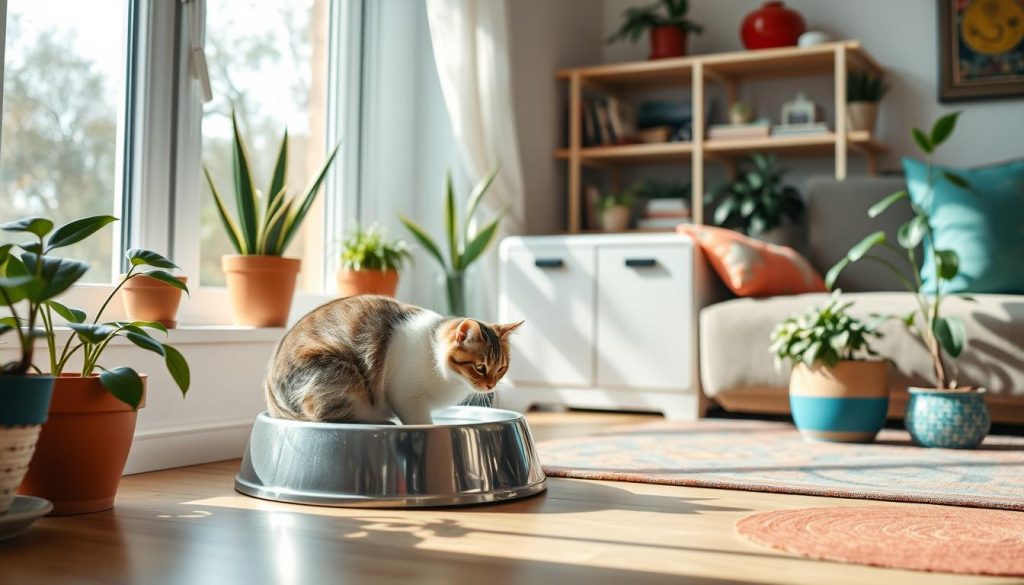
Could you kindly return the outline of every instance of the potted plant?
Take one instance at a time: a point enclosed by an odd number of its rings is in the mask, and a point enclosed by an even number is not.
[[[688,8],[688,0],[661,0],[648,6],[628,8],[623,14],[623,22],[618,31],[608,39],[608,44],[628,39],[632,43],[636,42],[649,30],[651,51],[648,59],[657,59],[686,56],[688,33],[700,34],[704,31],[702,26],[687,18]]]
[[[848,129],[852,131],[864,131],[873,132],[876,124],[878,104],[888,88],[882,75],[872,75],[865,71],[851,71],[847,78],[847,107]]]
[[[25,476],[36,448],[42,424],[46,421],[50,405],[54,380],[53,376],[42,374],[33,364],[35,338],[42,332],[38,326],[44,317],[44,309],[59,304],[53,299],[69,288],[85,274],[89,266],[81,261],[47,255],[54,250],[80,241],[114,219],[107,216],[98,216],[75,221],[59,228],[50,239],[48,247],[42,246],[42,238],[51,232],[54,226],[49,219],[34,217],[0,225],[1,230],[38,237],[40,242],[21,245],[6,243],[0,245],[0,299],[9,314],[0,319],[0,337],[10,334],[17,338],[18,354],[16,360],[0,365],[0,449],[0,516],[8,511]]]
[[[826,284],[831,287],[845,267],[860,260],[872,260],[893,272],[906,289],[916,297],[917,309],[902,318],[907,328],[922,341],[931,358],[934,374],[934,388],[912,388],[904,422],[914,441],[921,446],[949,448],[972,448],[981,443],[990,428],[990,417],[983,396],[984,389],[960,386],[955,361],[967,344],[966,326],[960,318],[942,315],[942,302],[949,295],[943,292],[942,284],[956,278],[961,263],[955,250],[935,248],[933,237],[933,229],[928,212],[910,198],[907,191],[899,191],[884,198],[869,209],[869,217],[877,217],[897,201],[907,200],[915,215],[899,228],[895,244],[889,241],[884,231],[873,232],[856,245],[826,274]],[[966,189],[970,186],[963,177],[949,172],[933,172],[931,158],[934,151],[952,135],[960,112],[938,118],[928,134],[915,127],[912,132],[915,142],[925,155],[928,181],[925,199],[930,198],[936,181],[948,181]],[[920,246],[929,257],[936,284],[933,290],[925,290],[918,268],[917,251]],[[889,251],[889,256],[877,254],[881,250]],[[968,300],[970,296],[958,295]],[[901,269],[895,262],[902,262]]]
[[[375,224],[365,229],[358,226],[342,240],[341,266],[337,272],[338,293],[344,297],[365,294],[375,294],[394,297],[398,286],[399,273],[406,261],[411,260],[411,255],[405,242],[399,239],[389,239],[383,229]]]
[[[112,339],[122,336],[135,345],[163,356],[168,371],[184,395],[189,385],[190,373],[187,363],[178,350],[153,338],[149,330],[167,331],[161,324],[149,322],[99,322],[103,312],[123,285],[141,274],[139,267],[150,267],[149,276],[185,289],[185,284],[158,268],[175,266],[160,254],[144,250],[130,250],[127,255],[131,267],[107,298],[90,323],[85,312],[52,299],[85,273],[89,266],[81,262],[47,256],[52,250],[80,241],[115,219],[107,215],[74,221],[50,234],[53,223],[41,218],[31,218],[3,226],[3,230],[29,232],[38,240],[17,245],[24,251],[19,256],[8,252],[3,263],[4,279],[16,279],[24,275],[36,275],[37,283],[27,282],[23,299],[29,300],[28,331],[34,330],[36,319],[42,326],[42,335],[48,350],[48,373],[54,379],[48,419],[41,429],[34,455],[19,492],[42,497],[54,503],[53,514],[77,514],[111,508],[132,441],[138,409],[143,405],[146,377],[127,366],[106,367],[99,362]],[[70,331],[63,345],[58,346],[54,315],[65,319]],[[70,373],[70,359],[81,356],[81,371]],[[38,283],[45,284],[39,294]]]
[[[837,291],[825,306],[810,309],[798,317],[791,317],[778,324],[772,332],[770,350],[775,356],[778,364],[785,360],[791,362],[790,403],[794,423],[806,439],[842,442],[871,442],[884,425],[889,401],[886,361],[869,359],[878,355],[870,346],[870,339],[881,337],[877,327],[883,319],[864,322],[847,313],[853,302],[842,303]]]
[[[606,232],[621,232],[628,229],[632,216],[633,208],[636,203],[635,187],[619,193],[610,193],[604,196],[599,200],[600,218],[602,230]]]
[[[475,185],[468,199],[464,215],[464,222],[460,223],[456,209],[454,189],[450,170],[446,178],[444,218],[446,239],[449,253],[447,262],[441,251],[441,247],[431,238],[423,228],[411,219],[400,215],[400,220],[432,258],[436,260],[444,272],[444,286],[448,313],[455,316],[463,316],[467,315],[466,270],[482,255],[496,235],[503,213],[499,214],[492,222],[475,231],[471,230],[473,218],[483,198],[499,171],[496,167]]]
[[[147,321],[159,323],[169,330],[176,327],[178,310],[180,306],[182,294],[188,289],[175,283],[166,282],[167,273],[162,270],[152,270],[152,274],[144,272],[134,274],[132,278],[125,280],[121,292],[122,301],[128,321]],[[127,253],[134,267],[145,267],[140,256],[142,250],[132,250]],[[156,264],[150,264],[151,268],[172,270],[177,267],[172,263],[153,260]],[[171,276],[183,285],[187,284],[187,276]]]
[[[239,130],[236,115],[232,112],[234,143],[232,155],[234,198],[238,220],[230,213],[208,169],[204,166],[204,173],[215,201],[219,216],[237,255],[226,255],[222,259],[236,324],[261,327],[278,327],[286,324],[301,263],[300,259],[284,258],[283,254],[299,229],[314,201],[338,150],[334,149],[304,194],[288,195],[288,134],[285,130],[267,191],[263,194],[256,188],[247,148]]]
[[[711,203],[717,204],[713,218],[716,225],[735,229],[753,237],[774,243],[791,244],[798,238],[790,231],[803,219],[805,205],[796,188],[782,183],[788,169],[778,167],[774,156],[766,156],[756,152],[749,155],[750,168],[741,171],[733,181],[720,187],[711,197]]]

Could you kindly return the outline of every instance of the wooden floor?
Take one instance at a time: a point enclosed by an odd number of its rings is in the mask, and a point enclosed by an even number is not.
[[[514,503],[456,509],[412,511],[337,509],[271,503],[239,495],[231,488],[238,461],[225,462],[125,477],[114,511],[76,517],[42,519],[19,538],[0,545],[0,584],[224,584],[431,583],[548,585],[572,583],[629,585],[641,583],[843,583],[916,584],[1009,583],[1013,580],[895,571],[789,557],[748,543],[734,534],[734,521],[753,512],[792,507],[859,505],[861,501],[624,483],[551,479],[547,493]],[[536,413],[529,418],[537,439],[581,434],[648,419],[644,416],[579,413]]]

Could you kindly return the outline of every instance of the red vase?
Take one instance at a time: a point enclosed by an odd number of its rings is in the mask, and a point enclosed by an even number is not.
[[[687,53],[687,33],[684,29],[674,26],[656,26],[651,28],[649,34],[650,38],[651,50],[649,57],[650,60],[685,56]]]
[[[745,17],[741,26],[741,37],[746,49],[758,49],[789,46],[796,46],[798,39],[806,30],[806,24],[802,16],[797,12],[785,7],[782,1],[768,1],[761,8],[752,12]]]

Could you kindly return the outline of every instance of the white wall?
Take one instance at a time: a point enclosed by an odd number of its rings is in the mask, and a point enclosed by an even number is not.
[[[938,55],[936,2],[932,0],[791,0],[786,4],[802,13],[810,29],[827,31],[836,39],[860,40],[866,48],[889,72],[890,90],[882,103],[878,137],[890,146],[891,152],[884,160],[883,168],[897,168],[899,156],[916,155],[910,134],[910,127],[928,127],[937,116],[954,109],[965,111],[955,137],[939,151],[936,161],[953,165],[976,165],[1024,156],[1024,99],[939,104],[937,98]],[[690,49],[693,54],[743,50],[738,31],[743,17],[762,3],[749,0],[695,0],[691,5],[691,17],[705,27],[705,33],[691,39]],[[748,90],[743,99],[752,99],[777,119],[778,115],[778,92],[786,99],[795,91],[792,83]],[[608,62],[644,59],[648,50],[645,39],[635,45],[619,44],[605,47],[603,57]],[[638,4],[639,0],[604,0],[604,32],[609,35],[617,28],[621,14],[627,7]],[[818,83],[812,87],[819,94],[828,87]]]

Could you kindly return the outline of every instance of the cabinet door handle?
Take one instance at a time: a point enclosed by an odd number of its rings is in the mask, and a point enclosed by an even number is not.
[[[539,258],[534,261],[535,266],[539,268],[560,268],[564,266],[564,261],[560,258]]]
[[[625,261],[625,266],[633,268],[646,268],[653,267],[657,265],[657,260],[652,258],[627,258]]]

